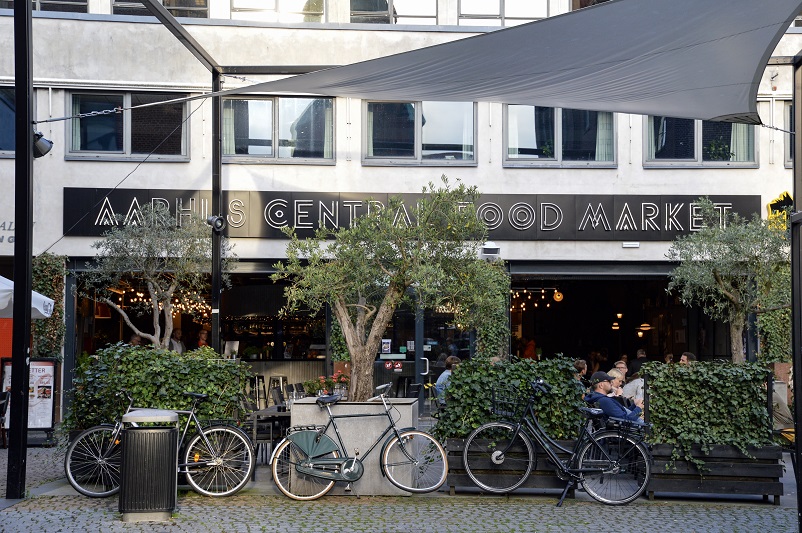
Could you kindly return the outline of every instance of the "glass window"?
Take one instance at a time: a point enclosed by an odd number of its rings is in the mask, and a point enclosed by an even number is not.
[[[208,0],[160,0],[163,6],[175,17],[200,18],[209,18]],[[149,11],[144,6],[141,2],[130,0],[113,0],[113,14],[120,15],[128,15],[151,16]]]
[[[15,113],[16,109],[15,100],[15,89],[12,87],[0,87],[0,152],[15,150]]]
[[[475,108],[472,102],[367,102],[366,109],[366,159],[405,159],[411,162],[435,162],[448,161],[473,163],[475,159],[474,147],[475,129]]]
[[[328,98],[259,98],[253,99],[234,98],[223,100],[223,154],[227,156],[250,156],[262,158],[295,159],[333,159],[333,100]]]
[[[712,166],[719,165],[729,165],[733,163],[754,164],[756,160],[755,151],[755,129],[752,125],[675,118],[659,116],[649,116],[646,122],[645,131],[645,162],[708,164]]]
[[[587,7],[603,3],[610,0],[572,0],[571,7],[573,11]]]
[[[562,153],[564,161],[614,161],[614,133],[612,113],[578,110],[562,109]]]
[[[388,24],[416,24],[433,25],[437,23],[437,0],[350,0],[350,23]]]
[[[789,168],[793,168],[794,146],[793,137],[788,133],[784,133],[785,157],[785,166]],[[794,131],[794,124],[793,103],[787,100],[784,104],[784,123],[785,125],[784,129],[788,132]]]
[[[72,113],[80,117],[72,119],[71,129],[70,152],[74,155],[85,152],[92,152],[110,155],[115,154],[124,156],[147,155],[152,158],[186,156],[185,103],[168,102],[186,96],[181,94],[142,93],[77,93],[72,95]],[[160,102],[166,102],[160,105],[152,105]]]
[[[555,148],[555,112],[554,108],[519,105],[508,105],[507,137],[508,141],[507,154],[508,159],[556,159]]]
[[[612,113],[566,109],[560,109],[522,105],[507,105],[505,109],[505,160],[508,165],[531,165],[536,163],[573,165],[580,164],[594,164],[604,166],[612,166],[615,162],[615,138],[614,117]]]
[[[231,18],[237,20],[256,20],[270,22],[292,23],[305,22],[323,22],[325,4],[324,0],[231,0]]]
[[[459,7],[459,25],[466,26],[512,26],[545,18],[549,16],[549,0],[460,0]]]
[[[88,13],[88,0],[32,0],[32,9],[42,11],[63,12]],[[14,0],[0,0],[0,8],[9,9],[14,9]]]

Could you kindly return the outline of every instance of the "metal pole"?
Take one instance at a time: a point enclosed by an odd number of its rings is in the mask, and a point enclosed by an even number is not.
[[[14,46],[15,68],[15,198],[14,289],[12,339],[12,363],[9,443],[6,499],[22,499],[25,494],[27,447],[29,368],[31,324],[32,232],[33,121],[32,91],[32,4],[28,1],[16,1],[14,5]]]
[[[791,262],[792,278],[791,282],[792,294],[792,340],[794,399],[794,420],[798,428],[798,421],[802,419],[802,399],[799,394],[802,389],[802,343],[802,240],[802,215],[799,211],[801,206],[799,196],[802,192],[802,165],[800,165],[800,154],[802,154],[802,135],[792,135],[793,148],[793,190],[794,212],[791,217]],[[802,123],[802,60],[798,55],[794,62],[793,89],[793,108],[794,128],[795,132]],[[795,439],[795,465],[802,465],[802,439]],[[797,490],[797,513],[799,529],[802,530],[802,491]],[[799,470],[794,470],[797,487],[799,487],[801,478]]]
[[[211,211],[213,215],[225,217],[222,202],[221,180],[222,166],[222,121],[221,96],[213,96],[212,101],[212,199]],[[222,354],[220,332],[220,310],[222,269],[221,256],[222,232],[212,231],[211,299],[212,315],[212,346],[215,351]],[[216,93],[220,91],[222,86],[222,77],[218,69],[212,69],[212,90]]]

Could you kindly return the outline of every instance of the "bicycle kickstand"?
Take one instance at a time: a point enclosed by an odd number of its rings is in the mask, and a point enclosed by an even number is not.
[[[352,492],[352,490],[351,483],[349,482],[344,489],[344,492],[348,493]],[[357,499],[361,499],[360,495],[355,491],[353,491],[357,498]]]
[[[566,496],[571,489],[575,488],[576,484],[577,483],[573,480],[569,480],[566,485],[557,504],[556,503],[556,507],[561,507]]]

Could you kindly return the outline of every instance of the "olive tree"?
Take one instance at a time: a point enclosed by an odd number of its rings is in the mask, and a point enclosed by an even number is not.
[[[202,294],[208,291],[212,257],[212,230],[199,215],[178,216],[171,213],[165,204],[145,204],[134,216],[128,218],[126,223],[121,219],[97,241],[92,245],[98,252],[95,260],[80,277],[81,294],[106,304],[120,314],[125,323],[138,335],[151,341],[155,347],[168,348],[173,326],[172,315],[176,304],[180,304],[183,310],[206,304]],[[228,239],[222,239],[223,272],[227,272],[234,257]],[[120,303],[120,293],[132,289],[142,291],[143,297],[139,303]],[[149,332],[139,329],[132,320],[132,313],[139,315],[150,315],[152,328]],[[225,274],[222,279],[227,283]]]
[[[273,280],[287,280],[285,313],[306,309],[317,312],[328,303],[339,324],[352,361],[350,397],[357,401],[368,399],[372,392],[374,361],[384,334],[396,309],[403,303],[429,308],[439,307],[453,311],[456,323],[465,329],[476,328],[483,352],[488,355],[507,354],[506,311],[509,279],[501,262],[493,263],[479,260],[479,249],[487,237],[487,227],[477,218],[474,204],[479,195],[475,187],[468,187],[458,182],[453,188],[444,176],[440,188],[430,184],[424,188],[415,205],[406,205],[396,198],[389,201],[387,205],[355,218],[350,227],[335,229],[320,228],[311,238],[300,239],[293,228],[284,228],[289,240],[286,260],[276,265]]]
[[[704,225],[699,231],[679,237],[674,241],[667,255],[667,259],[680,263],[671,273],[668,292],[677,294],[686,306],[697,305],[711,318],[725,321],[729,324],[731,349],[733,362],[744,362],[743,332],[748,314],[776,311],[790,301],[789,265],[790,251],[786,228],[756,215],[749,219],[719,210],[708,198],[698,200],[698,212]]]

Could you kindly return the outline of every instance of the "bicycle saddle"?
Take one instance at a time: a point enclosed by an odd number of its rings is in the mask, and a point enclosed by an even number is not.
[[[339,394],[333,394],[331,395],[327,395],[321,396],[316,399],[316,403],[320,408],[328,404],[334,404],[338,402],[343,396]]]

